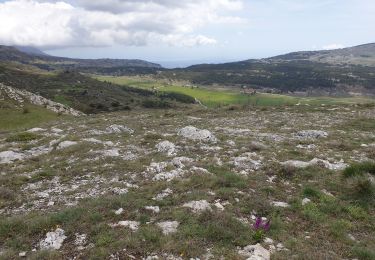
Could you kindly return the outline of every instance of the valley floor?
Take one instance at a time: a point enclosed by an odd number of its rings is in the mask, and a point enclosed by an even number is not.
[[[62,117],[26,131],[0,132],[0,258],[9,259],[25,256],[32,259],[270,259],[375,259],[374,163],[375,155],[375,107],[368,105],[331,105],[327,106],[301,106],[219,109],[192,108],[187,110],[153,110],[131,111],[74,118]],[[256,232],[253,226],[258,216],[271,223],[270,230]],[[255,258],[254,254],[260,254],[264,258]],[[254,248],[247,246],[259,244]]]

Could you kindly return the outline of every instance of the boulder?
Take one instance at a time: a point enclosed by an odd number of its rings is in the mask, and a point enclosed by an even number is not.
[[[177,229],[180,223],[176,221],[164,221],[166,222],[161,222],[157,223],[157,226],[161,228],[164,235],[168,235],[177,232]]]
[[[111,134],[119,134],[124,133],[133,134],[134,132],[134,130],[129,128],[126,126],[114,124],[106,128],[106,133]]]
[[[183,207],[191,208],[194,213],[199,213],[204,211],[207,210],[211,211],[211,205],[205,200],[202,200],[198,201],[192,201],[184,204]]]
[[[162,141],[155,146],[158,151],[158,152],[167,153],[168,156],[172,156],[176,154],[176,148],[174,144],[168,141]]]
[[[64,141],[60,143],[59,143],[57,147],[56,148],[57,150],[61,150],[67,148],[78,144],[78,142],[72,141]]]
[[[58,228],[53,232],[49,232],[46,234],[46,238],[44,240],[40,241],[39,245],[41,250],[56,250],[60,249],[64,241],[67,237],[65,235],[65,231],[60,228]]]
[[[303,130],[305,131],[301,131],[297,133],[296,132],[296,137],[302,139],[313,139],[324,138],[328,137],[328,133],[324,131],[318,130]]]
[[[344,170],[348,165],[341,161],[339,162],[331,163],[328,161],[320,159],[314,158],[314,159],[308,162],[305,162],[296,160],[292,160],[281,163],[281,164],[285,166],[289,166],[297,168],[306,168],[310,166],[319,166],[332,170]]]
[[[247,260],[270,260],[270,252],[261,246],[260,244],[255,244],[257,245],[252,245],[246,246],[243,250],[239,250],[238,252],[240,256],[246,257]]]
[[[10,163],[17,160],[20,160],[24,159],[25,155],[24,154],[12,151],[2,151],[4,152],[0,152],[0,164],[5,164]]]
[[[217,139],[210,131],[206,130],[201,130],[195,127],[191,126],[187,126],[179,130],[178,135],[179,135],[187,139],[198,141],[209,142],[217,142]]]

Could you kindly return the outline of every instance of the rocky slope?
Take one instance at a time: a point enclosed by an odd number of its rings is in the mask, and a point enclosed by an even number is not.
[[[365,184],[356,185],[355,179],[343,179],[343,171],[352,163],[375,160],[375,112],[372,106],[345,105],[339,106],[255,108],[234,111],[201,109],[166,111],[121,112],[62,119],[26,131],[0,133],[0,258],[10,259],[22,256],[37,259],[79,258],[118,259],[268,259],[307,259],[351,259],[374,255],[374,196],[366,197],[375,183],[370,172],[360,176]]]
[[[0,83],[0,100],[10,100],[17,105],[15,106],[21,108],[26,104],[32,104],[42,106],[56,113],[76,116],[80,116],[85,115],[81,112],[73,109],[60,103],[54,102],[43,97],[24,90],[20,90],[12,87],[6,86]]]

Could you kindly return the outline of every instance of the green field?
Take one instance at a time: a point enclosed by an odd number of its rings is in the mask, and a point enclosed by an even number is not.
[[[25,129],[34,127],[39,126],[43,123],[53,120],[56,120],[59,116],[55,113],[42,107],[30,105],[27,107],[27,111],[22,110],[24,109],[4,108],[0,109],[0,131],[6,131],[20,129]]]
[[[154,89],[159,91],[180,93],[191,96],[199,100],[204,105],[210,107],[216,107],[230,105],[246,105],[269,106],[292,105],[321,105],[350,104],[355,104],[374,103],[375,99],[358,97],[344,98],[318,97],[310,97],[306,98],[302,97],[295,97],[283,95],[271,94],[258,94],[252,96],[240,93],[239,91],[221,90],[210,89],[201,87],[195,88],[167,84],[163,82],[139,77],[122,77],[100,76],[101,77],[96,77],[98,80],[110,82],[121,85],[124,85],[139,88],[150,89]]]

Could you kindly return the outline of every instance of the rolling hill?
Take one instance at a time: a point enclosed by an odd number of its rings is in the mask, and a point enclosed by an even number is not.
[[[273,57],[266,60],[271,61],[290,61],[301,60],[332,64],[341,65],[358,65],[375,67],[375,43],[371,43],[353,47],[333,50],[313,51],[295,52],[284,55]]]
[[[0,83],[18,89],[27,91],[31,93],[39,95],[50,100],[67,106],[88,114],[124,110],[128,110],[139,107],[156,108],[164,108],[174,106],[180,101],[187,103],[183,97],[168,94],[163,95],[155,93],[150,90],[146,90],[117,85],[109,82],[102,82],[82,74],[76,71],[51,72],[47,73],[37,69],[29,65],[22,65],[10,63],[0,63]]]
[[[177,80],[185,80],[197,85],[217,85],[228,88],[236,88],[241,87],[252,88],[274,93],[279,93],[302,92],[309,95],[343,95],[358,94],[375,95],[375,75],[374,71],[375,61],[375,44],[368,44],[349,48],[329,51],[297,52],[265,59],[251,60],[220,64],[204,64],[196,65],[183,69],[168,70],[159,73],[158,77]]]
[[[16,62],[35,66],[41,69],[50,71],[53,70],[78,70],[82,72],[93,73],[106,73],[110,74],[127,73],[148,73],[158,69],[162,69],[161,65],[141,60],[133,59],[134,60],[124,59],[78,59],[58,57],[47,55],[37,49],[29,47],[16,47],[0,45],[0,61],[5,62]]]

